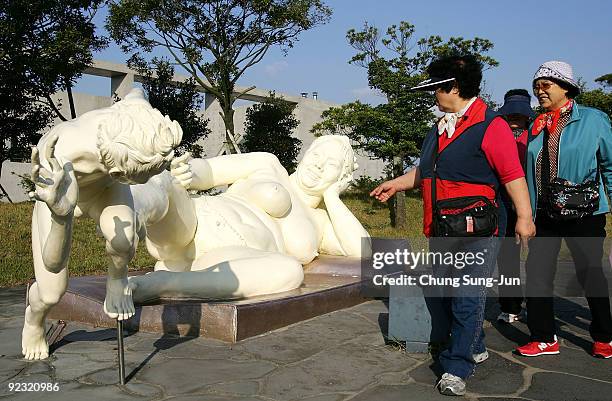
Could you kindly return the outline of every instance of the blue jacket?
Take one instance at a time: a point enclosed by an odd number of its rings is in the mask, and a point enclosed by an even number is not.
[[[558,177],[577,183],[581,183],[587,180],[596,179],[597,162],[599,158],[600,178],[599,196],[600,194],[599,209],[595,214],[607,213],[609,209],[609,204],[606,194],[612,195],[612,130],[609,117],[599,110],[574,103],[572,110],[571,118],[562,132],[560,140],[558,159]],[[544,134],[532,135],[533,125],[530,129],[530,134],[527,155],[527,180],[534,220],[536,216],[537,195],[536,180],[536,161],[539,154],[542,150]]]

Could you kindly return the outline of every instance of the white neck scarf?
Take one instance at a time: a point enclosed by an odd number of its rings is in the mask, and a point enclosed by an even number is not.
[[[442,135],[442,133],[446,131],[448,138],[452,137],[455,131],[455,125],[475,101],[477,97],[470,99],[470,100],[464,108],[459,111],[455,113],[447,113],[439,120],[438,125],[438,135]]]

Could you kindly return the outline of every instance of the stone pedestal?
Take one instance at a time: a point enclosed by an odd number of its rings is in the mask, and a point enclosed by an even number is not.
[[[406,346],[406,351],[412,353],[427,353],[430,340],[432,326],[431,317],[426,304],[422,289],[417,286],[391,286],[389,298],[389,324],[388,333],[389,339],[400,342],[405,342]]]
[[[368,300],[360,294],[360,258],[321,257],[305,267],[305,277],[303,285],[295,290],[277,294],[233,301],[202,302],[201,300],[180,300],[164,299],[155,304],[137,305],[136,315],[124,324],[127,329],[159,333],[167,333],[191,336],[201,336],[231,342],[235,342],[323,314],[355,305]],[[49,318],[80,322],[102,327],[115,327],[116,323],[103,312],[106,276],[88,276],[70,279],[67,292],[49,314]],[[131,273],[129,274],[143,274],[144,272]]]

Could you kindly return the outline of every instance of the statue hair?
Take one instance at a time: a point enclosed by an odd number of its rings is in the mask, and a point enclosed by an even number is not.
[[[174,156],[174,148],[179,145],[182,138],[182,130],[179,124],[152,107],[144,98],[142,93],[134,89],[125,99],[111,106],[112,111],[98,126],[97,146],[99,151],[100,161],[108,168],[110,175],[116,177],[125,176],[139,182],[159,173],[165,168]]]

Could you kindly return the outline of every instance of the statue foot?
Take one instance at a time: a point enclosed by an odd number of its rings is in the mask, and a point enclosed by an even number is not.
[[[135,309],[132,298],[132,292],[135,287],[135,285],[128,282],[127,278],[115,279],[107,278],[106,295],[104,303],[104,312],[111,318],[121,320],[126,320],[132,317],[135,313]]]
[[[22,353],[27,360],[39,360],[48,358],[49,354],[49,348],[45,336],[45,329],[44,325],[28,324],[28,311],[26,311],[26,317],[22,333]]]

